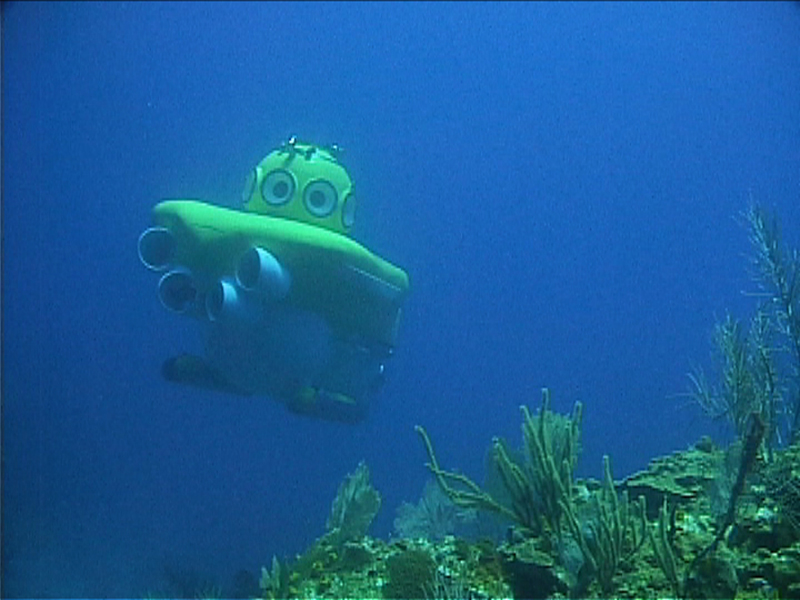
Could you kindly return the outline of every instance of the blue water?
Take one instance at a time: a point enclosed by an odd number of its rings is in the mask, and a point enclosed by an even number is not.
[[[789,244],[800,246],[800,10],[798,3],[561,4],[4,3],[2,7],[2,403],[2,583],[4,596],[140,596],[168,589],[169,579],[194,577],[231,591],[235,574],[299,553],[321,534],[340,480],[365,459],[384,501],[371,533],[388,539],[397,505],[417,499],[428,476],[414,424],[426,425],[444,465],[482,479],[484,454],[495,434],[520,442],[520,403],[538,407],[542,386],[552,389],[555,410],[566,413],[578,399],[585,407],[580,475],[601,475],[601,455],[610,453],[617,478],[644,467],[652,457],[684,448],[706,432],[724,440],[726,428],[710,421],[682,397],[692,364],[709,365],[711,327],[728,310],[745,319],[756,304],[746,268],[747,232],[737,217],[751,197],[777,212]],[[386,386],[365,422],[351,426],[300,418],[269,399],[237,398],[168,384],[159,377],[162,359],[202,344],[196,323],[167,313],[157,301],[154,276],[139,263],[135,245],[155,203],[164,197],[192,197],[235,207],[249,169],[292,134],[322,144],[339,143],[362,200],[355,238],[410,273],[412,289]]]

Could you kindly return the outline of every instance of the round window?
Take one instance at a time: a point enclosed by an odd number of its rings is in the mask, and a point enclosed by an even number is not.
[[[345,228],[348,229],[352,227],[355,221],[357,205],[357,200],[354,192],[347,195],[344,201],[342,212],[342,221]]]
[[[290,173],[282,169],[278,169],[272,171],[266,175],[261,184],[261,191],[264,201],[268,204],[275,206],[281,205],[287,203],[292,197],[296,186],[294,178]]]
[[[257,172],[255,168],[249,174],[246,181],[244,190],[243,190],[241,199],[243,204],[247,203],[252,196],[256,186],[257,178]]]
[[[329,182],[322,180],[312,181],[305,189],[304,194],[304,202],[307,210],[313,215],[320,218],[328,216],[335,210],[337,203],[337,194],[335,189]]]

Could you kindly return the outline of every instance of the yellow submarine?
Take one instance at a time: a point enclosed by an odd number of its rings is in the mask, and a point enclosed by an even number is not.
[[[357,201],[353,181],[338,159],[338,147],[326,148],[291,139],[267,155],[250,173],[243,196],[243,210],[230,209],[195,200],[165,200],[153,207],[153,224],[139,236],[138,253],[143,265],[162,274],[158,283],[158,298],[169,311],[197,319],[201,323],[205,349],[201,354],[182,353],[165,361],[161,371],[166,380],[241,395],[263,395],[281,401],[292,411],[331,420],[358,421],[366,415],[369,402],[381,389],[386,363],[394,351],[403,304],[410,290],[407,273],[369,251],[350,237],[356,215]]]

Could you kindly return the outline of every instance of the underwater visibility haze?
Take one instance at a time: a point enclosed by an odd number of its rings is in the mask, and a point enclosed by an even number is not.
[[[784,445],[751,421],[711,420],[698,402],[698,365],[714,377],[714,346],[729,314],[747,325],[763,298],[751,265],[754,204],[779,221],[785,248],[800,248],[800,9],[799,3],[467,3],[7,2],[2,5],[2,597],[276,596],[280,569],[331,529],[340,485],[366,474],[381,498],[365,495],[366,526],[374,540],[393,541],[401,535],[396,521],[430,486],[433,442],[440,475],[456,471],[482,485],[492,458],[523,446],[521,404],[561,437],[565,450],[576,416],[544,421],[543,388],[554,416],[582,407],[574,476],[604,481],[607,454],[616,480],[646,468],[650,460],[687,449],[708,434],[720,448],[740,439],[748,473],[747,443]],[[277,352],[255,361],[248,349],[262,340],[262,331],[225,329],[225,348],[216,357],[244,376],[278,373],[283,387],[272,395],[231,393],[202,361],[163,368],[169,357],[204,356],[208,341],[201,320],[173,314],[158,301],[157,276],[140,262],[139,235],[160,220],[153,207],[165,199],[192,199],[230,211],[258,211],[259,191],[243,197],[248,178],[275,150],[298,153],[303,160],[318,157],[347,171],[333,192],[359,198],[354,222],[345,233],[379,259],[355,270],[360,281],[391,280],[399,328],[375,325],[394,348],[358,365],[373,375],[385,366],[379,391],[360,379],[333,400],[369,397],[365,413],[352,420],[288,410],[280,396],[329,346],[293,329],[264,328]],[[336,278],[321,294],[312,282],[303,301],[352,332],[363,325],[361,297]],[[535,515],[509,517],[527,533],[561,527],[581,545],[568,510],[561,525]],[[309,245],[363,257],[353,245],[331,241],[338,231],[313,238]],[[268,244],[293,240],[295,229],[246,238]],[[269,189],[282,192],[319,174],[293,174]],[[616,589],[597,566],[592,579],[602,594]],[[322,211],[325,196],[308,193],[305,208]],[[296,287],[303,283],[302,269],[289,259],[289,272]],[[654,539],[655,556],[668,561],[667,547]],[[265,167],[255,172],[259,187],[272,172]],[[306,399],[309,388],[291,388],[291,397]],[[611,507],[607,485],[593,489]],[[535,445],[537,427],[528,427],[528,447]],[[316,387],[341,385],[337,374]],[[386,598],[409,590],[385,587]],[[675,578],[673,592],[689,590]]]

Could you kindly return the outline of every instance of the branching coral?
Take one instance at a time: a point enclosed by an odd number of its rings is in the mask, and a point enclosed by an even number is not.
[[[495,512],[516,523],[524,534],[562,540],[564,534],[571,535],[580,548],[587,578],[597,578],[604,592],[613,590],[613,578],[620,565],[640,549],[645,538],[646,521],[644,499],[630,503],[625,493],[621,502],[614,487],[609,458],[604,458],[604,479],[602,488],[593,496],[592,515],[584,520],[580,518],[573,493],[573,473],[579,452],[582,405],[577,402],[570,417],[554,414],[550,409],[550,393],[544,388],[541,408],[536,416],[523,406],[523,459],[513,459],[502,439],[493,441],[493,460],[502,481],[507,502],[502,503],[465,475],[443,470],[438,463],[429,437],[422,427],[415,428],[424,442],[429,458],[428,467],[445,493],[456,506]]]
[[[597,579],[603,592],[607,594],[613,591],[613,578],[621,564],[631,559],[643,545],[647,531],[646,508],[644,496],[633,502],[629,501],[627,492],[623,492],[621,502],[614,487],[611,469],[610,459],[606,454],[603,458],[604,474],[603,484],[599,492],[592,496],[594,517],[586,522],[585,527],[579,522],[573,510],[565,510],[570,530],[578,545],[591,572]]]
[[[800,257],[796,250],[790,252],[783,247],[777,221],[758,206],[752,204],[744,215],[753,252],[751,259],[752,275],[760,289],[757,295],[761,300],[747,332],[738,320],[729,315],[714,327],[714,339],[720,370],[720,387],[709,384],[701,368],[689,375],[692,387],[690,395],[696,399],[705,412],[714,418],[725,417],[731,422],[740,438],[744,437],[750,415],[757,412],[764,421],[767,429],[765,440],[768,449],[795,439],[800,428]]]
[[[538,415],[533,417],[525,406],[522,407],[524,444],[527,460],[524,472],[520,469],[510,469],[514,466],[506,454],[498,455],[498,466],[505,469],[511,477],[505,485],[515,485],[519,488],[530,487],[534,498],[538,498],[541,508],[537,513],[543,525],[560,538],[564,513],[569,510],[572,504],[573,473],[580,450],[580,430],[582,419],[582,403],[575,403],[572,415],[569,419],[550,411],[550,391],[544,388],[541,408]],[[501,445],[496,441],[495,448]]]
[[[692,395],[708,415],[715,419],[725,417],[730,421],[739,435],[743,434],[747,419],[752,412],[760,409],[760,396],[755,373],[751,348],[754,344],[749,344],[742,331],[741,323],[728,314],[723,322],[715,325],[714,332],[714,344],[718,353],[721,383],[719,389],[709,384],[702,369],[698,368],[694,373],[689,375],[693,387]]]
[[[750,230],[750,239],[754,252],[751,261],[754,271],[754,276],[760,287],[764,300],[762,307],[780,337],[777,349],[788,354],[791,372],[787,374],[788,380],[788,410],[792,414],[789,427],[789,433],[791,441],[799,434],[800,422],[800,255],[796,249],[790,251],[783,243],[777,218],[768,214],[763,208],[752,203],[745,214]]]
[[[564,507],[571,507],[572,474],[579,448],[579,439],[582,410],[581,404],[577,402],[570,420],[550,412],[550,391],[544,388],[541,408],[538,415],[532,416],[526,406],[522,406],[525,460],[520,464],[512,459],[503,441],[496,438],[493,442],[493,458],[510,500],[510,505],[502,504],[465,475],[446,471],[440,468],[427,433],[421,426],[415,427],[425,445],[430,461],[427,465],[445,493],[455,505],[464,508],[484,510],[499,514],[515,522],[526,531],[538,535],[546,529],[560,537]]]
[[[659,511],[658,522],[654,528],[648,528],[648,533],[653,549],[656,560],[670,585],[676,598],[682,597],[683,582],[679,570],[678,561],[672,547],[672,537],[674,533],[674,506],[671,513],[668,508],[666,495]]]

